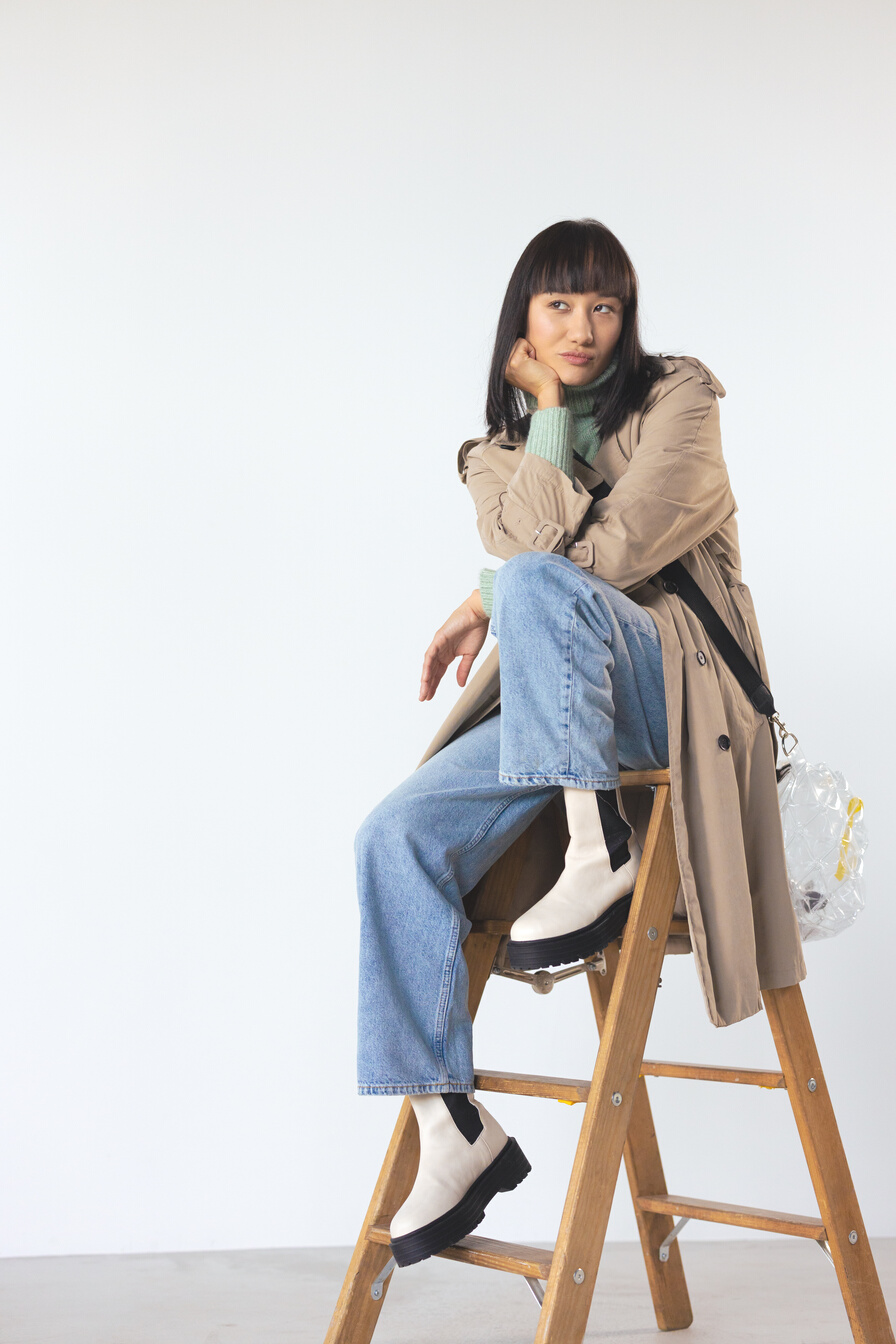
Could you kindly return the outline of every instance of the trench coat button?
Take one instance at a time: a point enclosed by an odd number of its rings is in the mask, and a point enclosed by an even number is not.
[[[705,665],[707,660],[705,655],[702,650],[701,651],[697,651],[696,656],[698,661],[701,665]]]
[[[673,579],[663,579],[663,587],[667,592],[674,593],[678,591],[678,585]]]
[[[731,747],[730,739],[727,735],[723,734],[718,737],[718,744],[721,749],[727,750]]]

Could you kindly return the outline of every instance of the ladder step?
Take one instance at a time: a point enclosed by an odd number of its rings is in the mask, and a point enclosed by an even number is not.
[[[438,1257],[521,1275],[530,1278],[547,1279],[550,1274],[553,1255],[551,1250],[470,1235],[464,1238],[455,1245],[437,1253]],[[390,1240],[389,1223],[371,1224],[367,1231],[367,1240],[388,1246]]]
[[[471,932],[475,934],[485,934],[499,936],[508,935],[513,921],[496,919],[482,919],[480,920],[473,920]]]
[[[649,1076],[685,1078],[741,1084],[750,1084],[773,1089],[786,1088],[783,1072],[773,1070],[698,1065],[678,1062],[645,1060],[641,1064],[640,1073]]]
[[[474,1073],[474,1085],[477,1090],[547,1098],[568,1102],[587,1102],[590,1086],[589,1080],[489,1070]],[[640,1070],[642,1075],[671,1077],[756,1085],[771,1089],[786,1088],[783,1073],[770,1070],[716,1066],[706,1066],[674,1062],[643,1060]]]
[[[584,1080],[529,1074],[519,1074],[497,1071],[474,1073],[474,1087],[478,1090],[538,1097],[573,1102],[587,1102],[590,1086],[589,1080]]]
[[[721,1223],[818,1240],[826,1240],[827,1232],[821,1219],[803,1215],[783,1213],[771,1210],[668,1195],[640,1195],[636,1201],[639,1208],[646,1211]]]

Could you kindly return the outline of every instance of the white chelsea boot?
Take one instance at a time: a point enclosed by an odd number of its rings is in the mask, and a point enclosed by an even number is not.
[[[411,1265],[452,1245],[471,1232],[483,1220],[487,1203],[499,1192],[513,1190],[532,1169],[514,1138],[508,1137],[500,1125],[480,1103],[467,1093],[428,1093],[408,1096],[419,1126],[420,1157],[417,1175],[409,1196],[391,1220],[390,1248],[398,1266]]]
[[[564,869],[554,887],[511,925],[507,952],[512,968],[534,970],[582,959],[603,950],[622,931],[627,919],[641,857],[641,849],[634,831],[625,818],[619,789],[611,790],[563,788],[570,839],[566,852]]]

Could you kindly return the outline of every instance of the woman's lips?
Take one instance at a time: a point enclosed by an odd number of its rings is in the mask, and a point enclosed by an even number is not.
[[[588,355],[581,355],[564,352],[560,356],[572,364],[581,365],[590,362],[592,357]]]

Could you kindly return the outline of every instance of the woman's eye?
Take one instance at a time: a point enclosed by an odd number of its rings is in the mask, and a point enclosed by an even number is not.
[[[559,300],[549,301],[548,306],[555,308],[559,306],[568,307],[565,301]],[[595,305],[595,309],[603,309],[608,312],[612,312],[612,309],[610,305],[604,303]]]

